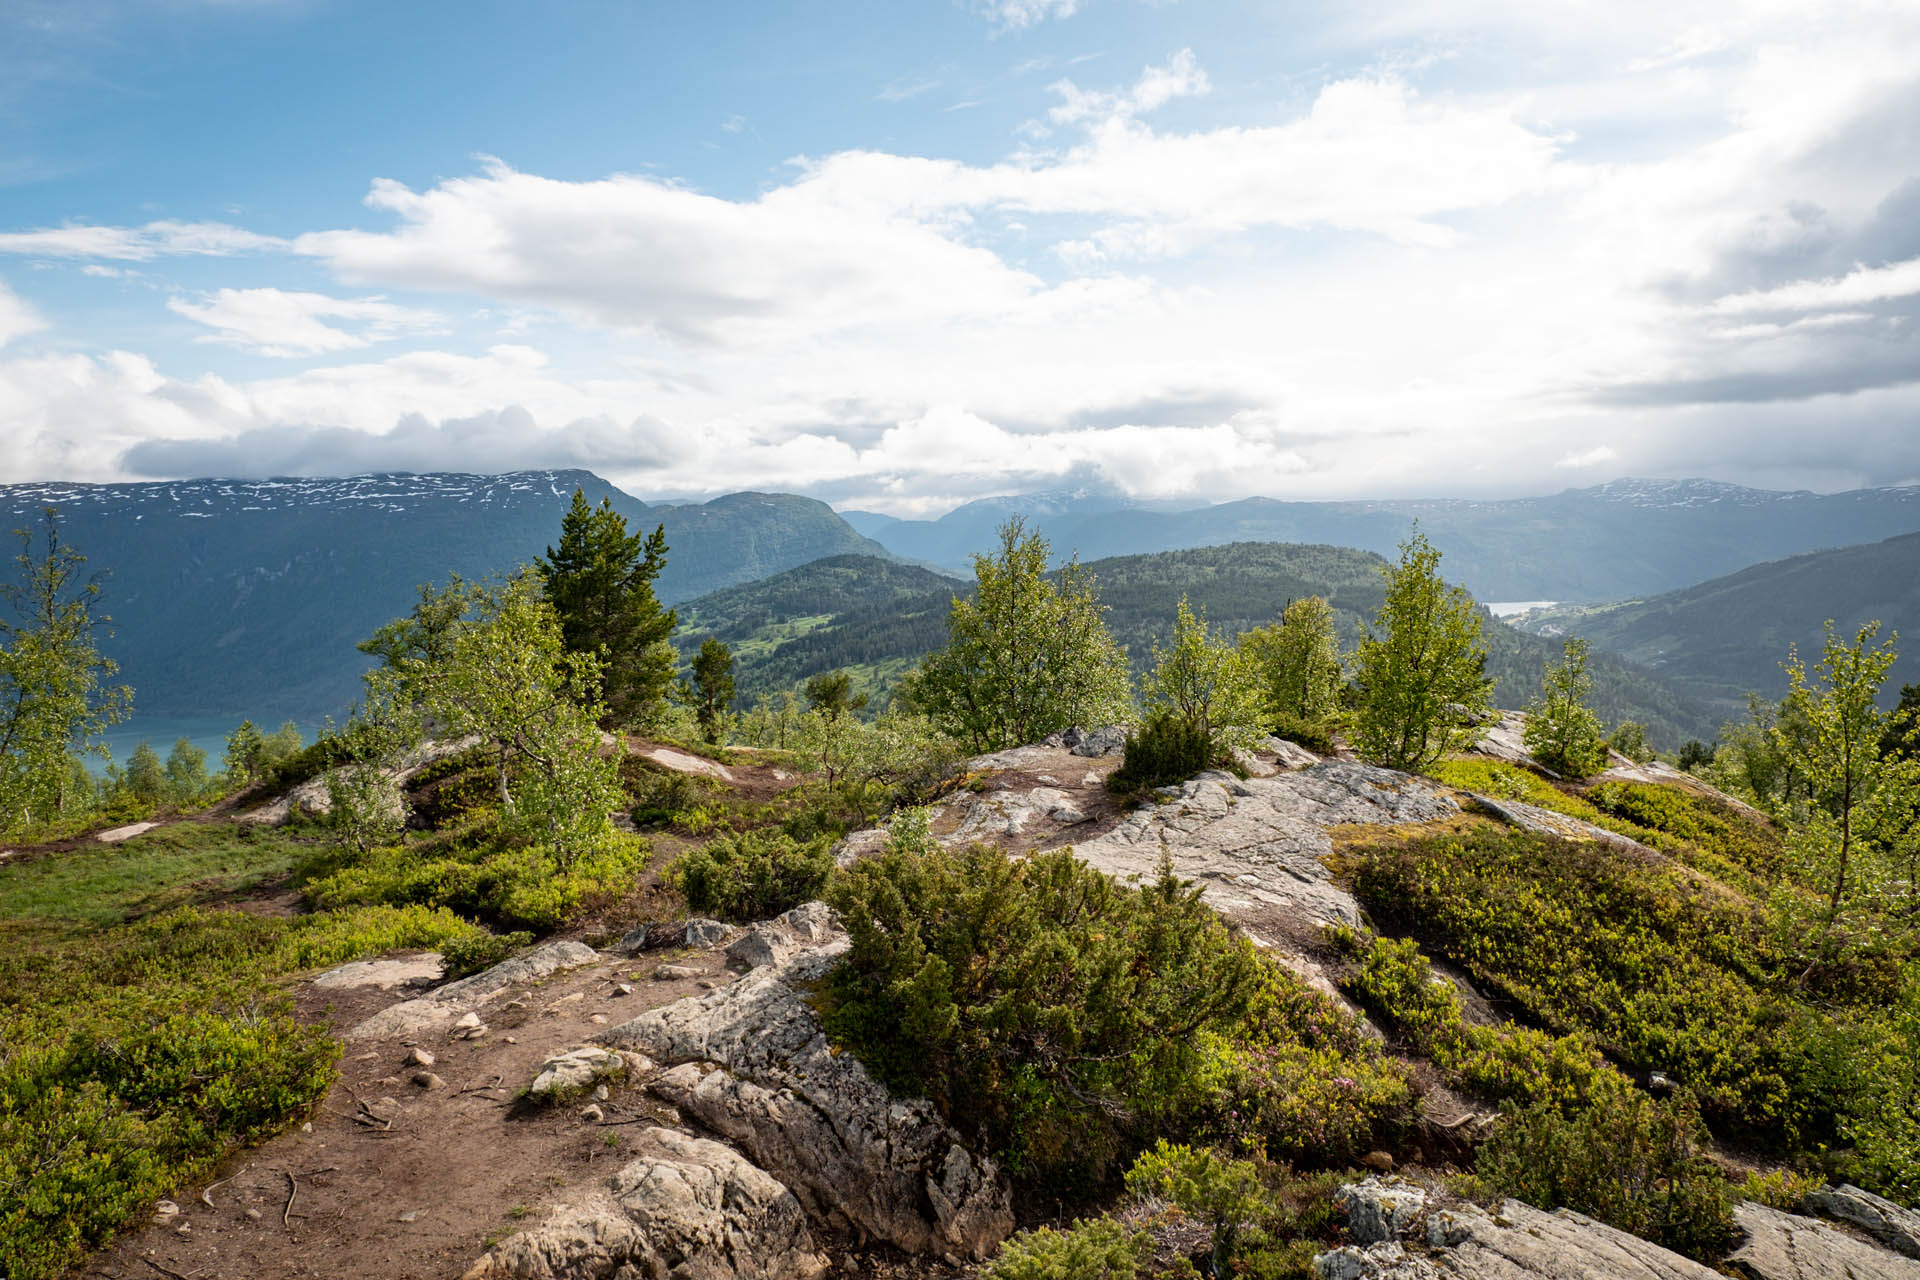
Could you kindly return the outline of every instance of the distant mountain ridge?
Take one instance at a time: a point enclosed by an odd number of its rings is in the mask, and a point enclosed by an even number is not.
[[[551,470],[493,475],[388,473],[333,479],[193,480],[104,485],[41,483],[0,486],[0,516],[6,528],[29,527],[47,504],[60,508],[63,539],[109,576],[102,607],[114,619],[114,635],[102,643],[135,690],[136,714],[311,719],[340,712],[355,695],[364,661],[353,646],[381,623],[411,608],[421,583],[509,570],[540,555],[559,535],[561,517],[577,487],[594,503],[607,497],[635,529],[664,524],[671,552],[657,589],[668,603],[835,554],[889,555],[814,499],[782,494],[738,493],[700,504],[648,506],[586,470]]]
[[[1920,530],[1920,486],[1893,487],[1828,494],[1758,490],[1711,480],[1626,479],[1541,497],[1496,500],[1424,499],[1305,503],[1259,497],[1181,510],[1117,499],[1112,494],[1012,496],[969,503],[936,520],[898,520],[861,512],[860,529],[899,555],[959,572],[993,543],[994,531],[1010,514],[1023,514],[1064,555],[1076,552],[1084,560],[1249,541],[1349,546],[1390,556],[1416,521],[1445,556],[1445,572],[1484,601],[1538,600],[1597,602],[1670,591],[1764,561],[1818,549],[1851,545]]]
[[[1744,718],[1746,692],[1755,690],[1771,700],[1784,696],[1788,684],[1780,665],[1794,644],[1810,672],[1819,658],[1823,623],[1831,617],[1841,638],[1850,640],[1864,622],[1881,621],[1880,640],[1898,630],[1901,654],[1885,686],[1890,699],[1903,683],[1920,682],[1920,532],[1857,546],[1815,552],[1747,567],[1739,572],[1652,597],[1585,608],[1565,607],[1533,612],[1517,621],[1523,629],[1545,635],[1572,632],[1653,672],[1681,693],[1709,704],[1726,720]]]
[[[737,586],[685,603],[679,644],[689,653],[710,633],[728,642],[737,656],[742,700],[794,686],[811,675],[847,667],[862,690],[883,698],[900,675],[947,640],[946,621],[952,597],[970,592],[973,584],[910,566],[844,555],[788,570],[764,582]],[[1126,646],[1136,674],[1150,664],[1153,644],[1169,640],[1177,603],[1183,594],[1217,626],[1232,635],[1272,621],[1291,599],[1324,594],[1333,604],[1345,647],[1352,648],[1383,599],[1382,558],[1372,553],[1331,546],[1242,543],[1088,562],[1116,639]],[[1659,745],[1676,749],[1687,737],[1710,736],[1718,722],[1706,704],[1675,692],[1649,673],[1608,653],[1594,659],[1594,707],[1610,725],[1626,718],[1643,722]],[[1495,695],[1502,706],[1523,706],[1536,695],[1546,660],[1559,656],[1560,644],[1487,618],[1488,670],[1499,682]]]

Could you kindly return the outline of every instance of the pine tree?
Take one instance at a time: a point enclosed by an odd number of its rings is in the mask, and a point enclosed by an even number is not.
[[[1417,529],[1401,546],[1398,566],[1382,569],[1387,581],[1386,597],[1359,651],[1357,681],[1360,696],[1355,734],[1363,756],[1389,767],[1410,770],[1428,768],[1445,754],[1470,744],[1476,734],[1475,724],[1490,707],[1492,682],[1484,673],[1486,654],[1479,618],[1470,596],[1461,587],[1447,587],[1438,574],[1439,553]]]
[[[661,608],[653,585],[666,563],[668,549],[662,524],[650,535],[629,534],[625,520],[606,498],[595,509],[578,488],[563,520],[560,540],[537,565],[560,623],[563,640],[569,652],[594,655],[601,665],[602,695],[610,723],[649,725],[658,721],[673,680],[676,657],[669,640],[678,623],[676,611]]]
[[[681,682],[675,690],[681,701],[695,712],[704,739],[710,743],[718,743],[727,714],[731,711],[735,690],[734,663],[729,647],[715,637],[707,637],[690,665],[690,678]]]
[[[1585,704],[1593,685],[1587,670],[1589,647],[1584,639],[1569,636],[1563,644],[1563,662],[1549,664],[1543,676],[1541,698],[1529,708],[1529,717],[1523,732],[1523,743],[1534,758],[1548,769],[1572,778],[1586,778],[1606,766],[1607,750],[1598,716]]]

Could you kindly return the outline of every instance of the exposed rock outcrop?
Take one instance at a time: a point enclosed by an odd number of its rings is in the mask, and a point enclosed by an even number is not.
[[[1889,1248],[1909,1258],[1920,1259],[1920,1213],[1848,1184],[1835,1187],[1824,1187],[1809,1195],[1804,1206],[1807,1210],[1860,1228]]]
[[[282,826],[296,816],[323,816],[331,810],[331,795],[324,774],[299,784],[277,799],[241,815],[238,821]],[[452,740],[429,740],[413,748],[396,767],[385,771],[394,782],[404,784],[428,766],[478,745],[480,740],[476,735]]]
[[[1736,1208],[1735,1219],[1748,1238],[1729,1260],[1736,1269],[1759,1280],[1916,1280],[1920,1275],[1920,1263],[1816,1220],[1784,1212],[1751,1202],[1744,1202]]]
[[[722,1144],[661,1128],[648,1128],[636,1140],[642,1152],[585,1201],[558,1211],[543,1225],[504,1240],[466,1272],[464,1280],[726,1280],[811,1280],[825,1272],[828,1260],[817,1251],[802,1207],[787,1188]]]
[[[631,1078],[651,1070],[652,1064],[642,1055],[629,1052],[624,1053],[595,1046],[584,1046],[551,1057],[544,1062],[527,1090],[528,1096],[537,1101],[559,1101],[591,1091],[597,1085]]]
[[[1314,1259],[1315,1273],[1325,1280],[1427,1280],[1430,1276],[1482,1280],[1715,1280],[1716,1271],[1667,1250],[1572,1211],[1545,1212],[1509,1199],[1496,1217],[1468,1203],[1440,1206],[1420,1188],[1396,1179],[1371,1179],[1343,1188],[1337,1197],[1356,1245],[1333,1250]]]
[[[1315,1274],[1326,1280],[1421,1280],[1456,1277],[1475,1280],[1711,1280],[1721,1272],[1570,1210],[1543,1211],[1513,1200],[1504,1201],[1496,1216],[1470,1203],[1442,1200],[1400,1179],[1371,1178],[1342,1188],[1335,1198],[1355,1245],[1330,1251],[1315,1258]],[[1734,1272],[1761,1280],[1913,1280],[1920,1275],[1920,1263],[1813,1219],[1743,1201],[1734,1217],[1747,1239],[1728,1261]]]
[[[1651,849],[1628,837],[1575,817],[1542,807],[1510,799],[1500,799],[1475,793],[1471,796],[1475,804],[1497,819],[1525,831],[1572,840],[1594,841],[1624,852],[1659,857]]]
[[[993,1161],[970,1153],[925,1100],[895,1100],[852,1055],[834,1052],[803,989],[825,977],[846,953],[842,937],[759,968],[729,986],[649,1012],[600,1036],[606,1044],[640,1051],[668,1068],[652,1082],[651,1089],[691,1118],[739,1146],[756,1163],[780,1179],[819,1219],[918,1254],[980,1258],[990,1252],[1014,1227],[1009,1186]]]
[[[598,961],[598,953],[580,942],[556,941],[540,945],[478,973],[446,985],[426,995],[397,1004],[371,1016],[348,1031],[348,1039],[376,1039],[421,1034],[452,1027],[463,1015],[475,1012],[512,986],[528,984],[557,972]]]
[[[1301,771],[1245,781],[1212,771],[1182,785],[1174,799],[1136,811],[1114,830],[1075,847],[1074,853],[1093,867],[1125,879],[1144,881],[1156,876],[1164,853],[1179,876],[1201,882],[1207,902],[1229,919],[1258,933],[1263,926],[1288,922],[1358,924],[1360,911],[1351,896],[1336,886],[1322,860],[1332,851],[1331,827],[1346,824],[1410,824],[1439,820],[1459,813],[1457,802],[1432,783],[1400,773],[1353,762],[1323,761]]]

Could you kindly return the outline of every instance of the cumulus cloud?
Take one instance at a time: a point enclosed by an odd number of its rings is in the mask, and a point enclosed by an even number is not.
[[[1804,311],[1848,307],[1920,294],[1920,257],[1882,267],[1858,267],[1842,278],[1799,281],[1770,289],[1747,292],[1717,299],[1710,308],[1714,313],[1738,315],[1761,312]]]
[[[444,332],[444,321],[433,312],[396,305],[378,297],[339,299],[316,293],[286,291],[274,288],[222,289],[195,302],[179,296],[168,300],[169,310],[215,330],[197,340],[227,344],[264,355],[283,357],[311,356],[355,349],[403,335]],[[331,319],[349,323],[350,329],[328,323]]]
[[[30,305],[9,290],[4,283],[0,281],[0,347],[4,347],[13,340],[44,327],[44,321]]]

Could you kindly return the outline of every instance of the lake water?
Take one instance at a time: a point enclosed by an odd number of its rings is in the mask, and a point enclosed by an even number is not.
[[[1537,600],[1535,601],[1513,601],[1487,603],[1486,608],[1497,618],[1506,618],[1516,616],[1534,609],[1553,606],[1559,602],[1550,600]]]

